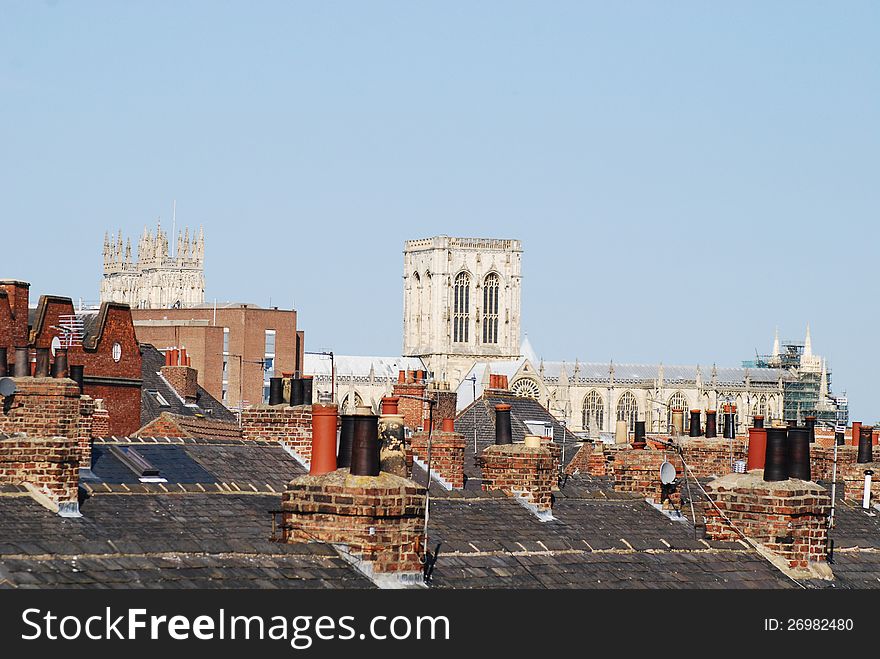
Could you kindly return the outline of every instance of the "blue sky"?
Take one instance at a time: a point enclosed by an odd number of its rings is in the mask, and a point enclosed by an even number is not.
[[[873,2],[292,2],[91,2],[3,0],[0,4],[0,176],[5,244],[2,275],[29,279],[33,292],[97,298],[105,228],[137,235],[160,214],[166,227],[176,198],[178,224],[205,225],[207,297],[297,307],[310,349],[329,348],[339,352],[395,354],[401,349],[402,251],[404,239],[438,234],[520,238],[524,245],[523,325],[538,353],[547,358],[732,365],[771,348],[773,330],[798,338],[811,322],[815,350],[833,362],[835,390],[847,389],[855,419],[880,420],[875,394],[880,358],[875,343],[880,139],[880,4]],[[27,237],[12,239],[10,227],[20,227]]]

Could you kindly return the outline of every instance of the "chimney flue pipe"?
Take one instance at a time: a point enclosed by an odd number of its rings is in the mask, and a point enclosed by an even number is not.
[[[768,428],[766,431],[766,448],[763,480],[769,482],[782,481],[789,479],[788,466],[788,460],[786,446],[788,428]]]
[[[7,377],[8,360],[8,356],[7,349],[5,346],[0,346],[0,377]]]
[[[787,455],[789,467],[789,477],[807,481],[811,480],[811,475],[809,439],[809,430],[804,427],[797,427],[788,429],[787,451]]]
[[[860,422],[852,421],[851,439],[850,444],[854,446],[858,446],[860,439],[860,430],[862,423]]]
[[[389,396],[381,398],[381,415],[395,415],[399,413],[399,397]]]
[[[763,469],[765,465],[765,461],[767,442],[767,431],[762,427],[754,427],[749,429],[749,438],[747,462],[747,470],[758,469]]]
[[[691,416],[690,423],[690,428],[689,437],[698,437],[702,435],[701,424],[701,410],[691,410],[690,415]]]
[[[724,405],[723,437],[727,439],[731,439],[735,438],[735,414],[734,407],[730,405]]]
[[[302,405],[311,405],[313,401],[313,379],[310,377],[300,378],[302,395]]]
[[[50,376],[50,348],[36,348],[35,377],[45,378]]]
[[[706,410],[706,421],[705,438],[713,438],[717,437],[717,423],[716,425],[717,414],[716,410]]]
[[[634,427],[633,448],[645,448],[646,444],[645,440],[646,432],[646,421],[636,421]]]
[[[805,426],[809,433],[809,442],[814,444],[815,440],[815,426],[817,421],[817,417],[811,415],[805,417]]]
[[[860,424],[858,442],[858,446],[857,463],[868,463],[873,462],[872,437],[873,439],[873,427]]]
[[[337,468],[351,467],[352,446],[354,431],[354,421],[355,415],[340,415],[341,422],[337,460]]]
[[[299,406],[304,404],[303,389],[303,384],[301,378],[291,378],[290,383],[290,406]]]
[[[309,475],[318,475],[334,471],[337,467],[336,451],[337,411],[337,406],[332,404],[326,405],[314,405],[312,412],[312,445]]]
[[[353,416],[353,431],[350,472],[352,475],[365,476],[378,476],[380,472],[380,448],[378,434],[378,415],[371,415],[361,414]]]
[[[52,378],[63,378],[67,377],[68,366],[67,359],[67,348],[57,348],[55,355],[55,359],[52,366]]]
[[[764,428],[764,415],[755,415],[753,418],[753,428]]]
[[[29,362],[29,351],[28,347],[15,347],[14,377],[27,377],[30,375]]]
[[[82,394],[84,390],[84,365],[69,365],[69,377],[75,381],[76,381],[79,386],[80,394]]]
[[[511,413],[511,405],[502,403],[495,406],[495,424],[496,436],[495,445],[507,445],[512,444]]]
[[[679,436],[683,434],[684,422],[684,410],[677,408],[672,408],[672,432],[674,436]]]
[[[270,377],[269,400],[269,405],[278,405],[283,404],[283,379],[280,377]]]

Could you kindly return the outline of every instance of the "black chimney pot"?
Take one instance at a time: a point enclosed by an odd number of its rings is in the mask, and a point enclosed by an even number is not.
[[[789,479],[788,458],[786,446],[788,430],[787,428],[771,428],[766,428],[767,438],[763,480],[769,482],[782,481]]]

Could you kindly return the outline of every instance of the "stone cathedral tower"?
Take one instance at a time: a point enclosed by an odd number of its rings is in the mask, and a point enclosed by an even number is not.
[[[520,350],[521,244],[519,240],[439,237],[406,241],[404,253],[404,356],[420,356],[437,379],[448,381],[454,389],[476,360],[518,358]]]
[[[157,308],[194,307],[204,304],[204,236],[201,227],[197,238],[194,232],[191,241],[189,229],[178,233],[176,251],[171,254],[167,235],[158,224],[155,236],[145,228],[138,244],[137,260],[133,262],[130,238],[124,246],[121,230],[115,240],[105,233],[103,256],[103,279],[101,285],[100,300],[128,303],[132,308]]]

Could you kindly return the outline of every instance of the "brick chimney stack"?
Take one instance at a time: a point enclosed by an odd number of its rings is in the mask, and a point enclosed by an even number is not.
[[[465,440],[463,435],[455,431],[454,419],[443,419],[440,430],[435,430],[431,435],[431,469],[435,479],[448,489],[462,489],[464,485]],[[428,431],[420,431],[413,434],[411,441],[411,450],[415,459],[423,469],[427,467],[428,439]]]
[[[198,371],[189,366],[190,361],[185,348],[179,350],[175,348],[166,350],[166,364],[161,367],[161,374],[169,384],[186,403],[195,403],[197,398],[198,384]]]
[[[283,540],[288,543],[319,542],[334,544],[357,569],[382,588],[422,585],[421,544],[421,531],[424,518],[424,489],[412,480],[379,470],[380,452],[378,417],[371,415],[354,415],[355,426],[352,444],[351,467],[344,467],[325,473],[302,476],[289,482],[282,498]],[[322,424],[335,412],[335,406],[322,406]],[[333,424],[326,424],[327,428],[313,430],[317,442]]]

